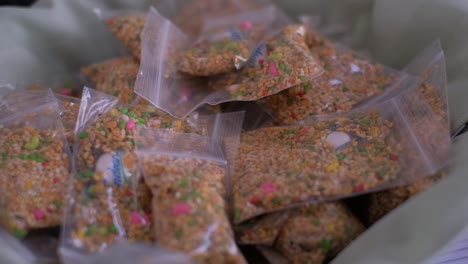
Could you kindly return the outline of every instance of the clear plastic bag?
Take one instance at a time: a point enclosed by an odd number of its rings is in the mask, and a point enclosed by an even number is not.
[[[322,70],[317,61],[309,54],[304,41],[305,28],[300,25],[287,26],[258,47],[254,52],[250,62],[239,71],[211,78],[193,77],[178,73],[177,68],[171,60],[175,54],[190,42],[188,37],[167,19],[158,14],[156,10],[152,9],[149,14],[142,35],[142,59],[139,73],[136,84],[136,93],[143,97],[158,107],[177,117],[185,117],[192,111],[204,103],[213,105],[229,101],[250,101],[274,94],[280,91],[299,84],[320,74]]]
[[[409,73],[420,76],[424,78],[424,82],[418,89],[421,94],[438,119],[433,122],[439,122],[440,126],[438,130],[429,129],[435,124],[428,123],[420,124],[425,120],[423,119],[415,124],[416,132],[416,136],[421,139],[423,147],[425,147],[426,151],[433,154],[432,160],[436,160],[447,161],[442,157],[446,156],[450,149],[446,149],[450,144],[450,129],[447,96],[447,90],[445,64],[445,58],[439,42],[435,42],[429,46],[413,59],[405,69]],[[442,178],[442,174],[438,173],[430,177],[424,178],[417,170],[406,177],[414,179],[414,183],[371,194],[367,197],[370,203],[367,211],[366,220],[367,224],[371,225],[392,210],[413,196],[428,188],[437,182]],[[444,163],[440,163],[435,166],[443,167]]]
[[[325,70],[323,74],[300,85],[263,99],[259,102],[273,117],[283,124],[293,124],[303,119],[316,115],[347,112],[365,101],[382,93],[387,90],[394,90],[401,87],[410,87],[418,84],[419,80],[408,75],[403,72],[399,72],[390,68],[363,58],[353,51],[334,43],[318,34],[313,29],[309,29],[306,35],[306,41],[313,56],[318,59]]]
[[[30,229],[43,228],[58,226],[62,224],[63,209],[62,205],[64,201],[70,177],[70,153],[59,114],[60,110],[53,94],[50,90],[45,94],[43,94],[40,103],[30,105],[11,115],[0,120],[0,129],[2,133],[0,137],[1,153],[0,171],[1,205],[1,223],[4,228],[19,238],[25,237]]]
[[[145,179],[153,194],[153,215],[156,243],[165,247],[187,253],[197,262],[204,263],[247,263],[235,244],[234,236],[230,226],[225,198],[226,194],[225,181],[228,172],[227,163],[221,148],[221,140],[216,138],[184,133],[176,133],[165,130],[143,129],[138,130],[138,155]],[[232,132],[221,129],[219,133]]]
[[[438,119],[416,88],[391,99],[369,107],[357,109],[350,113],[325,117],[291,126],[261,128],[242,134],[232,181],[232,188],[234,207],[234,222],[238,223],[264,213],[281,210],[300,203],[341,198],[367,192],[380,190],[407,183],[414,179],[407,177],[416,171],[425,176],[435,173],[447,160],[447,151],[450,147],[450,142],[438,141],[441,127]],[[416,131],[422,126],[426,127],[425,131]],[[424,132],[425,137],[419,136]]]
[[[448,101],[447,81],[446,70],[446,64],[444,52],[439,41],[436,41],[422,51],[403,69],[410,74],[419,76],[423,78],[424,82],[419,89],[435,114],[440,118],[441,123],[448,134],[450,129]]]
[[[47,95],[50,92],[46,89],[40,89],[38,90],[23,90],[11,93],[4,97],[0,102],[0,117],[6,117],[33,105],[39,105],[49,100]],[[64,130],[64,132],[70,146],[72,146],[74,141],[74,130],[79,108],[80,99],[79,98],[58,94],[54,94],[59,104],[60,116]]]
[[[136,60],[140,61],[141,49],[141,40],[140,36],[145,24],[146,18],[146,14],[134,11],[126,10],[109,10],[95,9],[94,11],[107,25],[109,29],[112,33],[125,47]]]
[[[152,241],[151,212],[151,193],[140,175],[135,149],[134,130],[141,126],[171,129],[177,131],[198,133],[203,134],[205,130],[197,130],[195,117],[192,121],[184,120],[177,120],[149,105],[138,105],[130,107],[120,104],[116,98],[85,87],[81,102],[75,134],[74,160],[75,164],[70,203],[65,219],[62,234],[61,252],[63,257],[67,258],[76,254],[85,254],[100,251],[111,245],[120,241]]]
[[[342,204],[338,202],[331,202],[314,205],[302,206],[291,211],[287,220],[282,227],[274,246],[273,247],[288,259],[290,263],[325,263],[326,260],[335,256],[364,231],[364,227],[355,216],[351,214],[347,208]]]
[[[177,69],[181,72],[195,76],[210,76],[228,73],[239,69],[246,64],[254,48],[265,35],[271,32],[273,24],[287,24],[286,22],[282,23],[275,21],[279,10],[273,6],[269,6],[264,8],[237,13],[233,15],[220,18],[216,18],[206,19],[200,36],[195,39],[192,44],[180,51],[177,57]]]
[[[248,221],[244,223],[239,226],[235,226],[234,229],[236,233],[237,241],[239,244],[248,245],[258,245],[271,246],[273,245],[282,226],[287,220],[289,215],[289,210],[284,212],[278,212],[265,215]]]
[[[155,5],[156,9],[163,15],[169,18],[180,28],[186,33],[192,36],[199,36],[203,29],[204,21],[208,19],[219,18],[254,9],[267,5],[271,5],[271,1],[267,0],[205,0],[166,0],[162,1],[158,1]]]
[[[118,97],[123,103],[127,104],[134,103],[137,99],[135,92],[134,94],[135,81],[138,74],[139,66],[138,62],[132,57],[121,57],[119,58],[113,59],[84,67],[81,69],[81,73],[89,79],[96,90]]]

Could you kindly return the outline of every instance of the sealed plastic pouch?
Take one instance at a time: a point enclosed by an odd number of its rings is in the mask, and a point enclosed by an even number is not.
[[[323,263],[327,260],[335,256],[356,238],[365,230],[363,225],[359,221],[344,205],[338,202],[332,202],[313,205],[306,205],[292,210],[289,215],[288,219],[282,227],[274,246],[282,254],[292,263]]]
[[[225,178],[227,174],[227,162],[221,149],[220,141],[193,134],[183,133],[176,133],[161,129],[155,130],[141,128],[138,133],[138,155],[144,174],[145,180],[153,193],[153,208],[154,234],[157,244],[167,248],[184,252],[190,255],[194,261],[202,263],[246,263],[235,243],[234,236],[230,226],[225,199]]]
[[[0,129],[2,133],[0,137],[1,153],[0,171],[1,205],[1,224],[4,228],[17,237],[22,238],[32,229],[58,226],[62,224],[63,205],[70,177],[70,157],[68,145],[64,135],[62,123],[59,117],[60,110],[53,94],[50,90],[43,97],[40,104],[34,104],[0,120]]]
[[[5,117],[6,116],[11,115],[19,111],[32,105],[40,105],[51,99],[48,96],[49,90],[45,89],[37,90],[32,91],[28,90],[23,90],[9,94],[0,101],[1,116]],[[80,99],[78,98],[68,96],[59,94],[54,94],[54,96],[58,102],[59,113],[67,140],[72,146],[74,139],[74,130],[79,108]]]
[[[274,243],[281,229],[281,227],[284,223],[288,219],[289,211],[284,211],[268,214],[250,220],[245,222],[238,226],[235,226],[234,229],[236,233],[237,241],[239,244],[248,245],[257,245],[272,246]]]
[[[123,103],[127,104],[134,103],[137,99],[134,93],[135,80],[138,73],[139,65],[137,61],[132,57],[126,56],[86,66],[81,69],[81,73],[90,81],[96,90],[109,94],[118,98]]]
[[[445,58],[439,42],[435,42],[420,53],[404,70],[414,74],[419,75],[424,78],[424,82],[418,89],[427,103],[435,114],[438,119],[430,123],[429,122],[421,123],[424,119],[416,123],[416,136],[420,138],[424,147],[427,147],[427,152],[432,153],[436,156],[432,159],[438,160],[446,156],[449,150],[446,146],[450,146],[450,132],[449,117],[447,99],[447,92],[445,62]],[[408,199],[431,186],[443,178],[443,173],[439,172],[432,176],[423,178],[419,172],[415,171],[406,177],[414,179],[414,183],[389,189],[381,192],[370,194],[368,198],[370,203],[366,216],[368,224],[372,224]],[[438,130],[430,129],[434,126],[434,122],[439,122],[440,126]],[[445,163],[440,163],[438,167],[443,167]]]
[[[143,97],[158,107],[176,117],[184,117],[201,105],[205,103],[213,105],[229,101],[250,101],[274,94],[280,91],[299,84],[320,74],[322,70],[317,61],[309,54],[304,41],[305,28],[300,25],[294,25],[283,27],[279,32],[257,47],[250,62],[239,71],[211,78],[194,77],[179,73],[173,59],[179,50],[187,46],[191,40],[168,20],[158,14],[156,10],[152,9],[149,14],[142,36],[142,52],[143,56],[136,84],[136,92]]]
[[[74,176],[70,195],[72,199],[66,214],[61,250],[62,256],[67,257],[76,252],[87,254],[102,250],[111,245],[120,241],[152,241],[151,222],[151,194],[140,175],[135,149],[134,130],[140,126],[145,126],[158,128],[162,127],[178,131],[199,132],[186,120],[176,120],[163,113],[150,105],[138,105],[130,107],[120,103],[116,98],[85,87],[81,102],[75,134],[74,158],[75,162]]]
[[[311,55],[318,59],[324,69],[324,73],[318,77],[275,95],[263,99],[259,102],[275,119],[284,124],[293,124],[301,120],[317,115],[347,112],[371,98],[377,96],[387,90],[395,90],[401,87],[410,87],[418,84],[419,80],[406,74],[358,56],[356,52],[349,49],[333,43],[309,29],[306,34],[308,45],[313,45],[310,49]]]
[[[108,10],[94,9],[95,13],[106,23],[109,29],[116,38],[122,42],[125,47],[136,60],[140,60],[141,50],[141,40],[140,36],[144,26],[146,18],[146,14],[134,11],[122,10]]]
[[[280,11],[272,5],[264,8],[237,13],[233,15],[220,18],[216,18],[206,19],[200,36],[195,39],[192,44],[180,51],[177,60],[178,70],[184,73],[196,76],[210,76],[227,73],[239,69],[246,64],[254,48],[266,34],[271,33],[275,24],[287,24],[287,21],[277,21],[277,15]]]
[[[368,108],[361,108],[347,114],[324,117],[320,120],[309,120],[309,122],[291,126],[265,127],[242,134],[232,181],[232,191],[235,215],[234,222],[238,223],[258,215],[287,208],[301,203],[341,198],[372,191],[389,188],[408,179],[407,174],[416,171],[425,176],[434,173],[447,158],[448,143],[441,145],[436,153],[428,152],[434,148],[423,145],[429,142],[429,138],[437,139],[439,133],[433,132],[441,129],[438,120],[417,89]],[[431,124],[425,132],[428,136],[423,139],[417,136],[415,123]]]

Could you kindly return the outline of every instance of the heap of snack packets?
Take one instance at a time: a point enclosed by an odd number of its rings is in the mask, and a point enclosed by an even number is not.
[[[450,139],[444,55],[438,43],[429,45],[403,70],[391,69],[325,37],[312,25],[295,21],[269,1],[252,0],[162,0],[147,12],[110,12],[101,19],[128,50],[128,55],[84,67],[80,70],[87,83],[80,98],[54,93],[59,87],[38,87],[31,82],[31,89],[9,94],[0,103],[0,167],[1,227],[19,239],[26,239],[39,230],[61,227],[60,241],[56,248],[65,263],[72,255],[94,255],[122,242],[150,243],[189,255],[194,263],[247,263],[251,257],[241,254],[244,246],[255,247],[270,263],[327,263],[369,226],[413,195],[431,186],[442,177],[441,169],[446,164],[450,151]],[[360,195],[351,207],[344,199]],[[352,211],[357,208],[361,213],[358,218]]]

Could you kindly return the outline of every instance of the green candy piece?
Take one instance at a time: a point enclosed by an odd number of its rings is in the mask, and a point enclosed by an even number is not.
[[[172,128],[172,123],[170,122],[163,122],[162,125],[164,128]]]
[[[280,63],[279,66],[279,68],[283,71],[285,71],[287,67],[286,66],[284,63]]]
[[[191,219],[188,221],[188,226],[191,227],[196,226],[196,224],[197,224],[195,220]]]
[[[239,219],[241,217],[242,211],[241,209],[237,208],[234,210],[234,219]]]
[[[83,171],[77,174],[77,177],[83,179],[87,178],[91,178],[95,175],[94,174],[91,170],[87,170]]]
[[[56,207],[57,209],[61,207],[62,205],[62,201],[56,200],[54,201],[53,202],[53,203]]]
[[[24,145],[25,149],[30,150],[34,150],[38,148],[40,143],[40,141],[38,137],[37,136],[33,136],[35,137],[32,137],[29,143],[27,143]]]
[[[123,121],[120,121],[118,125],[120,129],[124,129],[126,125],[126,121],[122,120]]]
[[[190,181],[189,177],[185,177],[181,179],[180,185],[181,187],[185,187],[189,186],[190,182]]]
[[[303,86],[304,92],[308,92],[311,88],[312,90],[312,84],[310,83],[308,83]]]
[[[80,133],[79,132],[78,137],[80,139],[84,139],[88,137],[89,133],[86,131],[84,131]]]
[[[123,114],[127,114],[129,110],[127,109],[129,108],[123,107],[120,109],[120,112]]]
[[[331,241],[326,239],[323,239],[319,241],[319,244],[322,249],[324,253],[328,253],[331,249],[332,248],[332,244]]]
[[[175,234],[176,238],[180,239],[181,238],[183,237],[183,230],[179,229],[177,230],[176,230]]]
[[[340,153],[336,155],[337,159],[341,161],[342,160],[347,156],[343,153]]]
[[[143,125],[147,124],[146,123],[146,121],[142,118],[137,118],[137,120],[138,124]]]
[[[93,234],[94,232],[95,234],[96,229],[97,229],[95,225],[91,225],[89,226],[88,226],[85,232],[85,236],[89,236]]]
[[[360,122],[361,124],[370,125],[372,124],[372,121],[368,119],[364,119],[360,120]]]
[[[277,205],[281,205],[281,201],[282,202],[280,198],[276,197],[275,197],[270,201],[274,204]]]
[[[117,234],[118,231],[115,225],[113,224],[111,224],[108,228],[108,232],[113,234]]]
[[[98,230],[99,235],[102,235],[103,236],[107,234],[108,233],[108,229],[104,227],[100,227]]]
[[[238,48],[238,43],[236,42],[229,42],[223,47],[228,50],[233,50]]]
[[[276,60],[281,58],[284,56],[280,53],[273,53],[269,55],[268,58],[274,60]],[[283,64],[280,64],[280,68],[281,66]]]
[[[137,114],[133,112],[129,112],[127,115],[132,118],[137,119],[138,118]]]
[[[27,231],[23,229],[17,229],[13,230],[13,235],[18,238],[23,238],[27,235]]]
[[[151,116],[152,115],[148,112],[143,112],[142,115],[142,117],[146,118],[150,118]]]

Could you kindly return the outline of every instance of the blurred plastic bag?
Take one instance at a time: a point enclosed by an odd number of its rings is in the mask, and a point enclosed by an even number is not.
[[[305,44],[305,28],[300,25],[287,26],[256,49],[250,62],[238,72],[234,72],[212,78],[193,77],[178,73],[174,60],[178,51],[189,45],[190,39],[167,19],[162,16],[153,8],[149,13],[142,37],[142,59],[140,69],[136,84],[136,92],[143,97],[158,107],[177,117],[184,117],[201,105],[205,103],[213,105],[229,101],[241,100],[250,101],[271,95],[315,77],[323,71],[315,59],[309,55]]]
[[[287,208],[300,203],[341,198],[403,184],[414,179],[407,176],[417,172],[421,175],[429,175],[435,172],[446,163],[450,145],[450,141],[439,141],[446,136],[437,117],[416,88],[391,99],[367,108],[359,108],[347,114],[326,117],[307,123],[291,126],[262,128],[242,134],[232,182],[232,186],[235,215],[234,223],[238,223],[261,214]],[[416,130],[424,125],[425,131]]]
[[[438,136],[428,136],[442,145],[450,145],[450,128],[447,97],[447,92],[445,66],[445,58],[439,42],[435,42],[428,47],[412,60],[405,70],[412,74],[418,75],[424,78],[424,82],[418,89],[439,120],[433,120],[440,123],[440,129],[436,132]],[[408,178],[414,179],[414,183],[371,194],[363,199],[369,199],[370,203],[365,220],[366,224],[371,225],[411,197],[428,188],[443,178],[444,173],[440,172],[430,177],[424,177],[417,172],[413,175],[408,175]],[[427,133],[433,133],[429,130],[425,130],[423,125],[419,125],[419,130],[415,132],[419,138],[426,137]],[[426,150],[429,152],[437,153],[440,148],[433,146],[436,148]],[[448,153],[440,152],[440,156]],[[440,164],[441,167],[446,164]]]
[[[283,25],[288,24],[289,20],[285,21],[279,21],[277,17],[281,11],[272,6],[268,6],[263,8],[240,12],[232,15],[219,18],[205,19],[202,31],[193,41],[191,45],[181,50],[176,58],[178,71],[195,76],[210,76],[228,73],[232,71],[238,70],[245,65],[254,49],[265,36],[273,33],[276,29],[277,25]]]
[[[146,182],[153,192],[153,217],[156,242],[160,245],[187,253],[197,262],[210,263],[246,263],[245,259],[235,245],[234,236],[229,223],[227,207],[224,200],[226,195],[225,181],[228,174],[227,163],[220,145],[223,141],[214,136],[209,138],[193,134],[183,133],[176,133],[162,129],[156,130],[142,128],[137,132],[138,154],[140,162]],[[232,130],[225,128],[218,128],[218,132],[231,134]],[[241,128],[241,122],[238,122],[237,127]]]
[[[31,106],[32,105],[39,105],[47,102],[48,98],[46,97],[50,90],[43,88],[36,90],[21,90],[10,93],[0,100],[0,117],[6,117]],[[58,101],[59,115],[61,119],[64,130],[64,132],[70,146],[72,147],[74,140],[74,131],[79,109],[80,99],[75,97],[71,97],[55,93],[53,95],[56,99]]]
[[[283,225],[287,220],[289,215],[289,211],[284,212],[278,212],[264,215],[257,218],[252,219],[238,226],[234,227],[236,234],[238,243],[244,245],[259,245],[272,246],[275,241],[280,230]]]
[[[137,61],[132,57],[126,57],[113,59],[84,67],[81,69],[81,73],[90,80],[96,90],[117,97],[123,104],[134,104],[138,99],[134,91],[136,76],[138,75],[139,65]]]
[[[281,253],[292,263],[323,263],[328,259],[333,257],[343,249],[364,231],[364,227],[354,215],[342,204],[338,202],[332,203],[324,203],[316,205],[302,206],[291,211],[287,220],[282,227],[274,246]]]
[[[171,129],[177,131],[190,132],[203,134],[205,130],[197,130],[196,123],[196,116],[192,121],[184,120],[177,120],[149,105],[138,105],[130,107],[120,104],[117,98],[86,88],[83,92],[75,135],[75,146],[74,150],[75,168],[70,200],[62,233],[61,253],[65,259],[75,254],[87,254],[102,250],[119,241],[152,241],[151,215],[151,194],[140,175],[135,149],[134,130],[140,126]]]
[[[145,24],[146,16],[144,13],[128,11],[106,11],[98,9],[94,9],[100,18],[104,20],[110,30],[118,40],[120,40],[125,47],[136,60],[140,60],[141,50],[141,40],[140,36]]]
[[[396,88],[405,88],[417,85],[419,80],[408,75],[403,72],[399,72],[383,65],[368,60],[360,56],[354,51],[334,43],[323,37],[313,29],[309,28],[306,34],[306,39],[311,55],[318,59],[324,69],[324,73],[316,78],[272,96],[260,100],[260,104],[275,118],[283,124],[292,124],[315,115],[321,115],[333,113],[342,113],[347,112],[369,99],[389,90],[396,90]]]
[[[30,229],[52,227],[61,225],[63,212],[62,206],[69,183],[70,171],[70,155],[60,116],[60,108],[51,90],[47,90],[34,100],[29,101],[29,105],[0,120],[0,143],[2,147],[0,168],[1,208],[1,225],[17,237],[22,238],[27,234]]]

